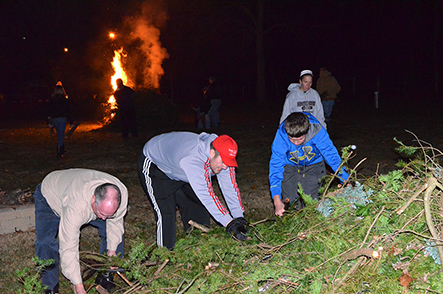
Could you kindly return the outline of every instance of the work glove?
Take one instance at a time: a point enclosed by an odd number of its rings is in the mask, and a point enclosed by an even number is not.
[[[226,226],[226,228],[227,232],[235,238],[236,240],[243,241],[247,239],[246,232],[247,234],[247,228],[246,230],[245,224],[247,223],[245,219],[242,217],[234,219]]]
[[[236,219],[241,226],[240,228],[239,226],[240,231],[244,233],[247,233],[247,226],[246,228],[247,223],[246,219],[243,217],[238,217],[240,218],[236,218]]]

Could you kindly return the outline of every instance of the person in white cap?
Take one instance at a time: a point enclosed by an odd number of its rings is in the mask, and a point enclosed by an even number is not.
[[[243,215],[244,211],[238,186],[235,179],[236,157],[238,149],[237,143],[230,136],[204,133],[199,134],[188,132],[170,132],[153,137],[144,146],[143,150],[138,159],[137,168],[141,184],[153,207],[157,224],[157,245],[173,250],[176,240],[176,212],[178,207],[180,212],[185,231],[190,228],[189,221],[191,220],[202,225],[210,227],[210,215],[219,223],[226,228],[227,232],[237,240],[242,241],[246,240],[246,221]],[[212,176],[216,176],[219,186],[229,210],[229,212],[215,194],[212,184]]]
[[[282,115],[280,119],[280,125],[292,112],[307,112],[311,114],[320,122],[322,126],[326,129],[326,125],[324,116],[324,112],[320,96],[316,90],[311,88],[313,80],[313,74],[311,70],[303,70],[300,74],[299,83],[291,83],[288,87],[289,93],[287,94],[283,109]]]

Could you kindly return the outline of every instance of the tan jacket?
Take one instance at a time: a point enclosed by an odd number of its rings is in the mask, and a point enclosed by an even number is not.
[[[116,251],[117,247],[121,242],[124,231],[124,215],[126,214],[128,201],[128,192],[126,187],[120,180],[113,176],[103,172],[85,169],[71,169],[52,172],[45,177],[41,186],[41,192],[56,215],[60,217],[59,234],[59,245],[60,263],[62,272],[66,278],[70,280],[72,284],[78,284],[82,282],[79,260],[79,244],[80,230],[81,226],[98,218],[92,210],[91,203],[95,188],[100,185],[106,183],[112,183],[119,187],[121,194],[121,204],[116,213],[115,218],[106,220],[107,224],[107,249]]]
[[[320,96],[322,101],[327,100],[336,100],[337,96],[337,95],[341,90],[341,88],[337,81],[331,74],[328,70],[321,70],[319,79],[317,80],[316,89]]]

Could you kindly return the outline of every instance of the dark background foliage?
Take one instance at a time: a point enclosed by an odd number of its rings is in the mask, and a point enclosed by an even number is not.
[[[206,78],[211,75],[217,76],[226,91],[226,100],[233,103],[265,101],[282,105],[289,83],[298,81],[298,73],[305,68],[311,68],[317,77],[320,66],[329,68],[343,87],[342,96],[360,101],[362,107],[373,100],[375,90],[380,92],[381,104],[394,106],[400,101],[410,104],[435,103],[441,96],[442,61],[439,53],[442,49],[442,1],[278,1],[252,0],[214,1],[210,0],[118,1],[99,0],[85,1],[7,1],[0,3],[0,20],[2,27],[0,34],[0,89],[2,108],[8,103],[8,111],[22,112],[28,107],[35,111],[37,102],[47,99],[56,81],[61,79],[72,100],[90,100],[94,97],[105,97],[110,94],[109,78],[112,74],[111,62],[113,53],[130,33],[126,25],[127,21],[139,13],[141,7],[149,7],[151,13],[149,19],[161,32],[160,40],[170,56],[163,63],[164,73],[159,91],[176,104],[189,105],[197,97]],[[115,31],[121,38],[113,44],[107,36],[109,31]],[[131,53],[131,45],[126,49]],[[69,47],[68,53],[62,50]]]

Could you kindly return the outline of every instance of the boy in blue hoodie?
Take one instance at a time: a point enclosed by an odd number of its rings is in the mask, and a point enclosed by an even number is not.
[[[308,113],[302,112],[293,112],[280,125],[272,145],[272,151],[269,176],[271,194],[273,199],[275,211],[275,215],[282,216],[285,211],[285,206],[284,202],[291,204],[295,202],[299,208],[303,207],[303,203],[298,192],[298,183],[300,183],[305,194],[309,195],[314,199],[319,199],[318,191],[321,186],[321,178],[326,175],[325,161],[336,172],[340,166],[341,159],[326,130],[315,117]],[[349,176],[345,168],[343,166],[338,175],[341,182],[347,180]]]

